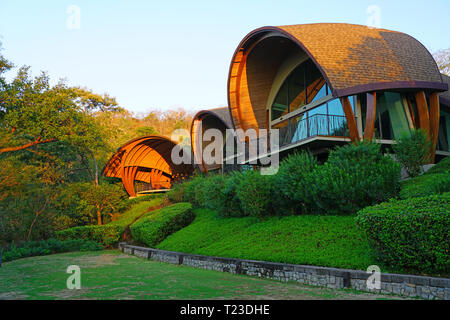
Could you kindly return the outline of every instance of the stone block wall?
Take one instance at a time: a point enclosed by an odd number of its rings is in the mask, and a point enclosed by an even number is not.
[[[392,294],[430,299],[450,300],[450,279],[410,275],[381,273],[381,289],[368,290],[366,282],[370,274],[363,271],[290,264],[216,257],[198,255],[133,246],[125,243],[120,243],[119,248],[122,252],[144,258],[162,262],[236,274],[241,274],[284,281],[293,281],[309,285],[325,287],[336,289],[347,288],[353,288],[357,290],[379,293]]]

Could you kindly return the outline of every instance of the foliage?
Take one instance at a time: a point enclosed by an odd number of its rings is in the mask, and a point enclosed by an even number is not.
[[[130,209],[125,212],[119,216],[116,220],[110,223],[112,225],[121,226],[125,227],[131,224],[144,215],[152,208],[159,206],[164,202],[164,198],[160,196],[145,196],[127,200],[132,204]]]
[[[253,217],[225,218],[219,217],[215,211],[206,209],[194,209],[195,220],[188,226],[173,234],[160,243],[157,248],[167,250],[206,255],[255,260],[345,268],[364,270],[370,265],[377,264],[386,271],[383,266],[370,255],[370,249],[365,235],[355,224],[354,217],[348,216],[318,216],[310,215],[275,217],[268,217],[263,220]]]
[[[223,188],[220,193],[216,194],[218,206],[217,207],[217,211],[220,216],[227,217],[236,217],[243,216],[244,214],[239,197],[237,191],[243,177],[243,173],[237,171],[229,174],[226,178],[224,182]]]
[[[410,135],[404,135],[399,139],[394,142],[396,142],[393,146],[394,153],[396,158],[403,166],[410,177],[415,177],[422,173],[422,167],[429,159],[432,145],[425,132],[420,129],[416,130],[412,130]]]
[[[401,190],[399,196],[402,199],[406,199],[416,197],[421,197],[431,195],[441,194],[446,192],[450,192],[450,173],[437,173],[435,174],[425,174],[418,177],[407,180],[401,183]]]
[[[78,216],[84,224],[96,224],[101,225],[105,216],[113,220],[116,218],[119,213],[123,211],[126,204],[127,195],[122,185],[118,184],[100,183],[98,186],[88,182],[80,182],[78,183],[73,183],[65,187],[61,195],[59,205],[60,210],[66,212],[68,217],[74,218]]]
[[[434,53],[433,56],[439,68],[440,72],[448,76],[450,76],[450,49],[440,50]]]
[[[155,246],[171,234],[185,227],[191,223],[194,218],[191,208],[193,207],[188,203],[178,203],[152,212],[151,214],[146,215],[130,226],[130,229],[133,239],[150,247]]]
[[[357,218],[358,223],[368,236],[370,244],[381,260],[395,267],[408,270],[416,270],[424,272],[440,273],[441,272],[448,273],[450,262],[449,248],[450,222],[450,192],[442,195],[413,198],[405,200],[391,200],[390,202],[366,208],[360,211]]]
[[[118,225],[110,224],[98,226],[99,225],[90,225],[84,226],[74,227],[56,232],[56,237],[60,240],[78,239],[91,240],[101,244],[104,248],[112,247],[118,243],[124,230],[124,227]]]
[[[310,194],[311,186],[314,182],[313,178],[314,176],[313,172],[318,166],[317,160],[310,154],[306,152],[296,153],[290,155],[281,162],[278,172],[274,180],[274,201],[281,212],[288,214],[295,214],[308,213],[314,206],[312,195]]]
[[[272,214],[272,200],[273,196],[272,191],[272,176],[268,175],[262,175],[256,171],[246,171],[243,172],[236,189],[237,197],[239,200],[243,215],[244,216],[262,217]]]
[[[427,175],[439,173],[450,173],[450,157],[447,157],[443,159],[429,170],[424,174],[428,174]]]
[[[157,197],[149,201],[147,197],[146,201],[135,201],[129,210],[118,217],[118,219],[108,224],[99,226],[91,225],[79,226],[57,231],[56,234],[57,238],[62,240],[73,239],[85,239],[92,240],[101,244],[105,247],[114,247],[120,240],[125,228],[147,213],[149,208],[157,205],[162,202],[162,198]]]
[[[76,251],[97,251],[102,249],[101,245],[93,241],[81,239],[77,239],[62,241],[52,238],[47,240],[23,242],[18,246],[12,245],[2,252],[2,258],[3,262],[6,262],[26,257],[47,255],[51,254]]]
[[[302,214],[350,214],[355,213],[366,206],[382,202],[397,196],[399,191],[400,165],[387,156],[382,155],[379,144],[361,143],[356,145],[347,145],[332,151],[327,162],[323,165],[319,165],[316,159],[306,152],[292,154],[282,161],[278,173],[272,176],[268,175],[262,175],[257,171],[234,172],[224,175],[198,176],[186,182],[177,185],[169,194],[169,198],[178,201],[190,202],[196,208],[204,208],[215,209],[221,217],[233,217],[256,216]]]
[[[361,143],[356,145],[350,144],[332,151],[327,162],[323,166],[319,166],[313,173],[313,182],[310,186],[310,194],[314,201],[316,213],[337,214],[348,214],[355,213],[359,210],[367,206],[382,202],[397,196],[400,188],[400,165],[394,161],[388,156],[383,156],[380,150],[381,146],[378,144]]]

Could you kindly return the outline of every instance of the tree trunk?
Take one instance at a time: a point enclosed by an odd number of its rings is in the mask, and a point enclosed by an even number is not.
[[[98,205],[97,206],[97,222],[99,226],[102,225],[101,211]]]
[[[94,160],[95,172],[95,179],[94,181],[96,186],[100,185],[99,184],[98,175],[98,164],[96,159],[93,153],[92,152],[93,162]]]

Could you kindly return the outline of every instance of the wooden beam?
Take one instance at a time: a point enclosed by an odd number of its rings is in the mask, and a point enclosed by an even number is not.
[[[434,164],[435,153],[436,151],[436,146],[438,138],[439,128],[440,106],[439,100],[439,96],[437,92],[432,92],[429,97],[430,109],[429,117],[430,115],[430,128],[432,147],[432,152],[431,159]]]
[[[352,142],[355,142],[360,140],[360,138],[356,121],[352,108],[351,104],[348,97],[342,97],[340,100],[346,117],[347,123],[349,129],[350,135]]]
[[[373,138],[375,125],[376,113],[376,92],[372,92],[374,93],[367,93],[367,103],[366,120],[364,134],[364,140],[371,141]]]
[[[431,138],[429,113],[427,103],[425,92],[422,90],[423,91],[416,92],[415,95],[416,103],[418,112],[419,124],[419,128],[426,132],[429,137],[430,138]]]

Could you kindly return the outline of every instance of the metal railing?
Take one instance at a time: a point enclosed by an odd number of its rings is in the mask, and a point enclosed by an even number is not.
[[[289,120],[289,125],[286,126],[280,129],[280,146],[283,146],[301,141],[312,137],[321,135],[326,136],[330,136],[349,137],[349,132],[345,116],[320,114],[316,114],[298,121],[294,118]]]

